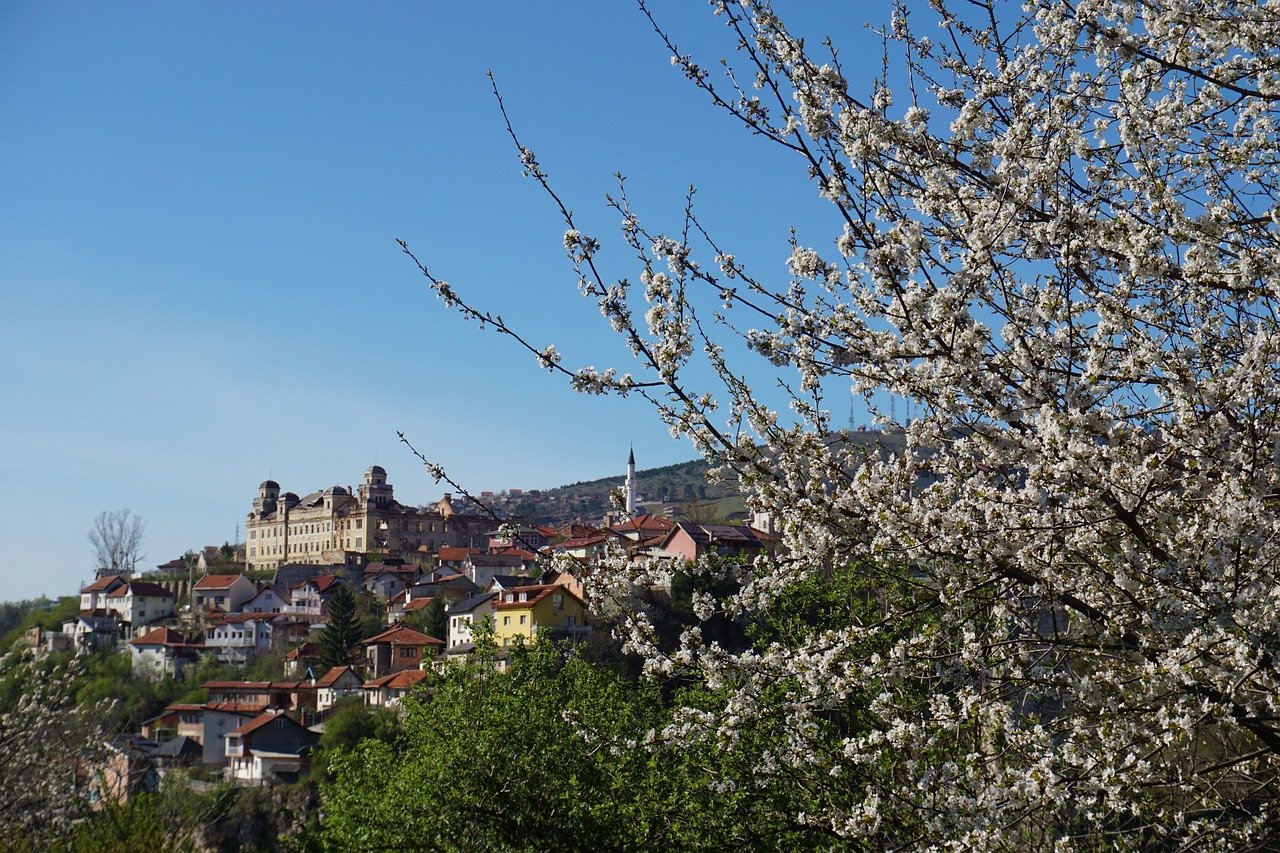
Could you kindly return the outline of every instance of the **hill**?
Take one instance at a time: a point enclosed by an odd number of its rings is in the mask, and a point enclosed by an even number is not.
[[[695,460],[637,471],[637,491],[642,510],[658,514],[699,516],[698,520],[737,520],[745,514],[742,498],[734,490],[708,480],[709,465],[703,460]],[[614,510],[609,494],[623,487],[624,477],[621,472],[615,476],[567,484],[548,489],[508,492],[485,497],[501,515],[543,523],[559,524],[578,521],[597,525],[606,513]],[[862,446],[879,445],[892,449],[901,449],[902,431],[859,430],[839,432],[836,439]]]

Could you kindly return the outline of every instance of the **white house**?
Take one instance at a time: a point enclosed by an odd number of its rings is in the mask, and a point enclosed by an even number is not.
[[[336,590],[337,586],[342,585],[343,581],[334,574],[320,576],[304,581],[293,588],[291,593],[290,612],[314,615],[318,616],[323,614],[323,607]]]
[[[162,627],[149,632],[130,641],[132,671],[136,674],[144,674],[162,676],[181,677],[183,665],[197,662],[200,646],[188,643],[180,634],[169,628]]]
[[[80,590],[81,601],[80,606],[81,611],[91,611],[103,607],[102,600],[107,593],[125,585],[126,581],[119,575],[113,575],[104,578],[100,578]]]
[[[207,611],[217,609],[230,613],[239,612],[243,604],[259,593],[256,584],[242,575],[219,575],[207,574],[197,581],[194,588],[196,608]]]
[[[123,622],[127,622],[134,629],[173,615],[174,611],[175,595],[165,588],[155,583],[143,581],[131,581],[103,593],[100,605],[108,611],[114,611]]]
[[[257,594],[243,603],[240,608],[240,612],[249,613],[276,613],[287,612],[290,602],[290,593],[269,584],[263,587]]]
[[[348,695],[362,695],[361,690],[364,682],[352,666],[338,666],[332,668],[314,683],[317,689],[316,700],[316,711],[323,713],[333,706],[340,699]]]
[[[473,642],[473,629],[480,621],[494,613],[493,601],[498,595],[497,590],[474,595],[457,603],[446,611],[448,635],[447,648],[452,649]]]
[[[204,645],[219,660],[227,663],[242,664],[249,662],[270,648],[272,640],[272,614],[242,613],[231,613],[218,619],[206,628]]]

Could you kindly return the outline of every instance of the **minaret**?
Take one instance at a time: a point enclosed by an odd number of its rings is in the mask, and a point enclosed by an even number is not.
[[[630,449],[629,455],[625,488],[626,504],[626,512],[628,517],[635,517],[636,513],[636,470],[633,447]]]

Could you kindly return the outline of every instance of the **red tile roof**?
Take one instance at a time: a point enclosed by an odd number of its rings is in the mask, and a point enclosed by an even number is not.
[[[333,667],[323,676],[317,680],[315,685],[317,688],[330,687],[340,679],[345,673],[350,672],[356,675],[359,680],[359,675],[353,667],[348,666],[337,666]]]
[[[674,528],[676,523],[668,518],[650,514],[642,514],[612,527],[616,531],[636,531],[665,532]]]
[[[282,711],[274,711],[268,710],[234,730],[227,734],[241,736],[248,734],[273,722],[283,717],[288,720],[296,726],[301,725],[284,715]]]
[[[146,645],[165,645],[170,646],[187,645],[187,641],[181,634],[167,627],[162,627],[151,631],[130,641],[131,645],[139,646]]]
[[[229,574],[221,575],[207,574],[198,581],[195,585],[195,590],[229,589],[238,579],[244,576],[236,574]]]
[[[438,551],[439,560],[442,562],[462,561],[472,554],[480,553],[480,549],[463,547],[441,546]]]
[[[322,575],[303,582],[298,586],[310,585],[314,586],[318,592],[323,593],[327,592],[337,585],[341,584],[342,580],[334,574]]]
[[[531,607],[557,589],[585,606],[585,602],[565,586],[561,584],[539,585],[520,587],[502,592],[493,603],[495,609],[514,609]],[[521,594],[525,594],[527,599],[523,602],[519,600]]]
[[[380,677],[364,684],[362,688],[369,690],[382,688],[391,689],[407,689],[419,683],[427,677],[427,671],[420,669],[403,671]]]
[[[393,645],[414,646],[444,645],[443,641],[407,627],[400,625],[394,625],[386,630],[361,642],[365,644],[378,643],[389,643]]]
[[[284,658],[285,661],[292,661],[307,657],[314,657],[318,656],[320,649],[318,644],[313,642],[304,642],[301,645],[287,653]]]
[[[222,681],[211,681],[199,685],[206,690],[224,690],[231,689],[243,691],[255,690],[256,691],[263,691],[270,688],[272,682]]]
[[[217,702],[215,703],[206,703],[202,705],[202,709],[224,713],[243,714],[259,714],[269,706],[266,702],[247,703],[229,702]]]
[[[134,596],[149,597],[159,597],[176,598],[175,593],[158,584],[144,581],[131,581],[122,589],[113,591],[108,594],[112,597],[126,595],[130,590]]]
[[[529,550],[512,546],[508,546],[494,551],[496,555],[507,555],[519,557],[522,561],[531,561],[536,559],[538,556]]]
[[[97,580],[80,590],[81,594],[86,593],[99,592],[111,589],[115,585],[124,583],[123,578],[119,575],[112,575]]]

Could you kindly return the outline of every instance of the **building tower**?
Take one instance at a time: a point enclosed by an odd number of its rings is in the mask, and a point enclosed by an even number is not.
[[[625,504],[626,513],[629,518],[634,518],[636,514],[636,499],[637,495],[636,482],[636,469],[633,446],[629,453],[625,490],[626,506]]]

